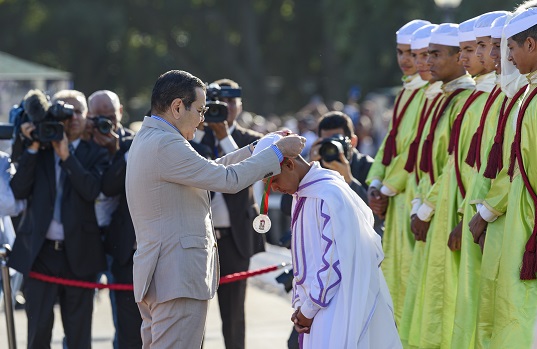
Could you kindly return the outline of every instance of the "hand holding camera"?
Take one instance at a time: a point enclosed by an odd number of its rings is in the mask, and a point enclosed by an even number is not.
[[[340,173],[344,178],[348,185],[351,183],[353,178],[349,161],[352,156],[352,146],[349,138],[340,134],[336,134],[331,137],[318,139],[311,148],[310,153],[310,160],[315,161],[320,161],[322,167],[334,170]]]
[[[106,148],[111,155],[114,155],[120,146],[119,141],[119,136],[114,130],[114,125],[111,120],[104,116],[99,115],[94,117],[88,117],[87,122],[90,123],[91,129],[92,138],[95,143],[102,147]]]
[[[229,136],[229,131],[228,124],[226,120],[225,120],[221,122],[209,122],[207,125],[213,132],[215,136],[218,140],[221,140]]]
[[[26,122],[20,125],[21,132],[24,137],[25,138],[31,141],[31,145],[29,145],[28,149],[30,149],[34,151],[38,151],[40,146],[40,145],[39,141],[33,140],[32,142],[32,133],[34,133],[36,128],[34,124],[31,122]]]
[[[339,153],[339,159],[332,161],[326,161],[323,159],[321,159],[321,165],[325,168],[330,169],[336,171],[341,174],[344,178],[347,184],[349,184],[352,182],[353,178],[351,171],[350,163],[349,162],[343,153]]]
[[[64,134],[62,139],[58,141],[57,140],[51,141],[52,146],[54,150],[61,160],[61,161],[65,161],[70,155],[69,146],[69,142],[67,136]]]

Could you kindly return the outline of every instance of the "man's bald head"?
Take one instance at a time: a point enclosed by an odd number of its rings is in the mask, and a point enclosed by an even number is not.
[[[88,99],[88,106],[90,117],[94,117],[99,115],[106,116],[110,116],[114,115],[118,124],[121,121],[123,109],[117,94],[111,91],[107,90],[98,90],[90,95]]]

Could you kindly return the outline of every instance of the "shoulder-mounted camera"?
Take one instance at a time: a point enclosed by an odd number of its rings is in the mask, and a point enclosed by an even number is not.
[[[220,100],[223,98],[234,98],[241,97],[241,88],[233,88],[229,86],[221,86],[216,83],[212,83],[207,86],[207,91],[206,106],[209,108],[205,114],[205,122],[224,122],[227,118],[228,112],[228,108],[227,103]]]

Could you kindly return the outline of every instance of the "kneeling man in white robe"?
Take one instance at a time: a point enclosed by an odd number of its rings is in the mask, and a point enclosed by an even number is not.
[[[285,158],[281,164],[281,174],[264,179],[270,189],[293,195],[292,216],[292,251],[294,275],[292,304],[295,310],[291,318],[300,334],[299,341],[302,348],[330,348],[347,349],[364,348],[385,349],[402,348],[395,323],[391,298],[380,267],[383,257],[381,240],[373,228],[373,213],[337,172],[322,168],[317,161],[309,164],[299,155],[295,159]],[[260,140],[254,151],[258,152],[274,143],[282,136],[272,134]]]

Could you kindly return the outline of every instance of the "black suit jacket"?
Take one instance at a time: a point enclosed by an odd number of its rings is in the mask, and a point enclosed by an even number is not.
[[[80,277],[88,276],[106,269],[104,250],[94,208],[95,200],[101,190],[101,175],[107,165],[107,151],[92,143],[81,140],[74,154],[70,156],[60,165],[67,173],[64,185],[61,209],[65,238],[64,242],[67,259],[70,267],[74,274]],[[16,199],[28,199],[28,205],[20,224],[8,265],[24,274],[29,272],[44,243],[47,230],[52,221],[56,191],[56,182],[54,150],[50,147],[35,154],[24,151],[20,158],[17,171],[10,184]]]
[[[127,202],[125,186],[126,166],[125,154],[129,150],[134,136],[134,132],[128,129],[121,127],[118,131],[120,138],[121,147],[115,155],[111,165],[103,174],[102,187],[103,194],[110,197],[119,195],[119,201],[117,209],[113,212],[110,224],[105,230],[105,242],[106,252],[110,254],[120,265],[124,265],[131,261],[134,244],[136,239],[133,224]]]
[[[368,187],[366,183],[366,179],[369,171],[374,161],[374,159],[367,155],[361,153],[354,147],[352,157],[350,161],[351,172],[354,179],[350,185],[353,190],[361,197],[364,202],[368,203],[367,193]]]
[[[263,234],[259,234],[253,230],[253,219],[259,215],[259,207],[255,202],[252,185],[235,194],[223,194],[230,215],[231,229],[232,237],[235,245],[243,258],[249,258],[259,252],[265,251],[264,240]],[[231,135],[239,148],[243,147],[264,136],[260,133],[246,129],[237,124]],[[202,142],[212,149],[214,148],[214,136],[211,130],[207,128],[206,135]]]

